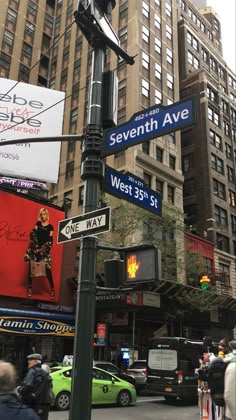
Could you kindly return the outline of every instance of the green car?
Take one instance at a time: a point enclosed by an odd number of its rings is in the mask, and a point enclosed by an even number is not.
[[[92,404],[116,404],[122,407],[126,407],[132,403],[136,403],[136,393],[135,386],[101,369],[93,367],[92,376],[93,374],[92,383]],[[71,390],[72,367],[68,367],[63,367],[52,372],[51,375],[53,382],[53,391],[55,398],[55,408],[58,410],[69,410]]]

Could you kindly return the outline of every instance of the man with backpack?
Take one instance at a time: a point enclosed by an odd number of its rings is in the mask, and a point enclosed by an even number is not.
[[[28,362],[28,371],[22,382],[20,386],[17,390],[20,397],[23,402],[34,410],[38,415],[41,420],[48,420],[48,406],[50,406],[49,396],[50,394],[50,381],[47,372],[41,368],[42,358],[42,354],[35,353],[27,356]]]

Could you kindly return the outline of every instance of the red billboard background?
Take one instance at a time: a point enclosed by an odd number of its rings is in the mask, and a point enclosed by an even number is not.
[[[51,251],[52,263],[51,270],[53,278],[55,293],[55,297],[54,301],[57,302],[59,297],[61,266],[63,245],[57,244],[57,233],[59,221],[64,219],[64,212],[58,209],[30,199],[4,191],[0,191],[0,295],[50,301],[50,286],[47,277],[34,277],[32,283],[32,297],[27,297],[29,264],[24,261],[24,255],[29,244],[29,235],[38,220],[38,215],[41,208],[47,209],[49,213],[49,223],[53,225],[54,230],[53,237],[53,245]]]

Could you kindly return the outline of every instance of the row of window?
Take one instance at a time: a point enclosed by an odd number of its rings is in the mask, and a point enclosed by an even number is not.
[[[142,3],[142,13],[148,20],[150,16],[150,9],[149,4],[148,4],[143,0]],[[171,2],[166,1],[165,6],[166,15],[171,18],[172,16],[172,7],[170,3]],[[161,5],[161,0],[155,0],[155,4],[160,7]]]
[[[223,175],[224,175],[224,161],[217,156],[212,153],[211,156],[211,168],[215,170]],[[191,153],[182,157],[182,169],[184,174],[185,174],[192,168],[194,168],[194,163],[193,154]],[[235,176],[234,169],[231,167],[227,165],[227,178],[229,182],[234,183],[235,181]]]

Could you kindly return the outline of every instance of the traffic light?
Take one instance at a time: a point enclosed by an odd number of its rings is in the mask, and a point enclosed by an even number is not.
[[[208,275],[203,274],[203,276],[202,274],[199,280],[200,284],[202,290],[206,290],[208,289],[211,282],[211,280]]]
[[[111,259],[109,260],[105,260],[104,263],[104,279],[105,287],[112,288],[119,288],[123,282],[124,274],[124,261],[117,259]]]
[[[161,278],[161,254],[160,250],[156,247],[152,245],[141,245],[128,248],[124,249],[124,267],[125,271],[124,280],[124,284],[129,286],[134,285],[140,283],[158,283]]]

